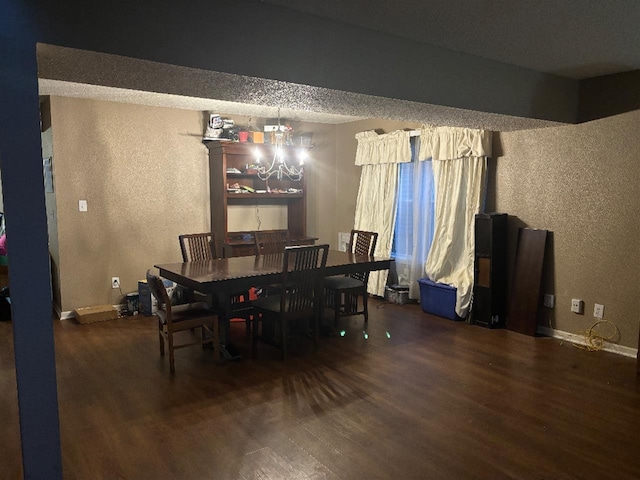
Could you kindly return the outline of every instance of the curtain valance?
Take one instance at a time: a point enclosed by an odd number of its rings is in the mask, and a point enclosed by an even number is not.
[[[374,131],[368,131],[357,133],[356,138],[358,142],[355,163],[357,165],[371,165],[395,163],[407,163],[411,161],[410,133],[407,131],[402,131],[398,130],[387,134],[378,134]]]
[[[424,127],[420,129],[420,145],[419,160],[425,160],[429,159],[438,160],[448,160],[466,157],[490,157],[492,152],[492,132],[487,130],[447,127]]]

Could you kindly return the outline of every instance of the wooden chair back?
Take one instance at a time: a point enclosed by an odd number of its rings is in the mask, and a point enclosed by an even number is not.
[[[349,244],[348,247],[348,251],[353,253],[359,256],[364,255],[369,256],[373,256],[376,248],[378,233],[376,232],[363,231],[355,229],[351,231]],[[364,272],[357,272],[350,275],[351,277],[361,281],[366,284],[368,280],[369,271]]]
[[[158,311],[160,312],[161,320],[165,321],[169,326],[171,323],[171,301],[161,278],[148,271],[146,275],[147,283],[151,291],[152,295],[156,298]]]
[[[184,262],[203,260],[210,260],[215,257],[213,250],[213,239],[211,233],[199,233],[195,234],[187,234],[179,235],[179,239],[182,256]]]
[[[280,311],[284,314],[296,314],[306,311],[313,311],[314,308],[319,307],[322,294],[322,284],[329,246],[329,244],[310,246],[288,246],[284,248],[283,265],[283,275]]]
[[[257,231],[253,232],[255,247],[255,254],[258,255],[282,253],[286,246],[290,245],[289,230],[265,230],[263,231]]]

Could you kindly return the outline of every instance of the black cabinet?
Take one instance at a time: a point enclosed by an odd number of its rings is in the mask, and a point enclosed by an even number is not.
[[[506,322],[507,290],[507,214],[491,213],[489,214],[478,214],[475,218],[475,243],[473,300],[471,312],[471,321],[475,324],[491,328],[504,327]]]

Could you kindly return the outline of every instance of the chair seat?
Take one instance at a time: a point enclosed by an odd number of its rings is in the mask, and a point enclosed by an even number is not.
[[[214,311],[210,310],[205,302],[197,302],[195,303],[173,306],[171,310],[172,318],[172,322],[177,323],[205,316],[214,315]],[[166,312],[163,310],[157,310],[157,316],[163,324],[166,324]]]
[[[276,312],[280,312],[281,303],[281,295],[273,295],[266,297],[262,297],[252,302],[254,308]],[[286,307],[289,305],[285,305],[285,309]]]
[[[324,287],[332,289],[345,289],[360,288],[364,287],[364,283],[362,281],[355,279],[351,277],[343,276],[334,276],[332,277],[328,277],[324,279]]]

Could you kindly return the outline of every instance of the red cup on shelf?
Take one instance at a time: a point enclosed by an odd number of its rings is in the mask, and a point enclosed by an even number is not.
[[[238,133],[238,137],[240,142],[244,142],[243,143],[248,141],[249,132],[247,131],[241,131],[239,132]]]

